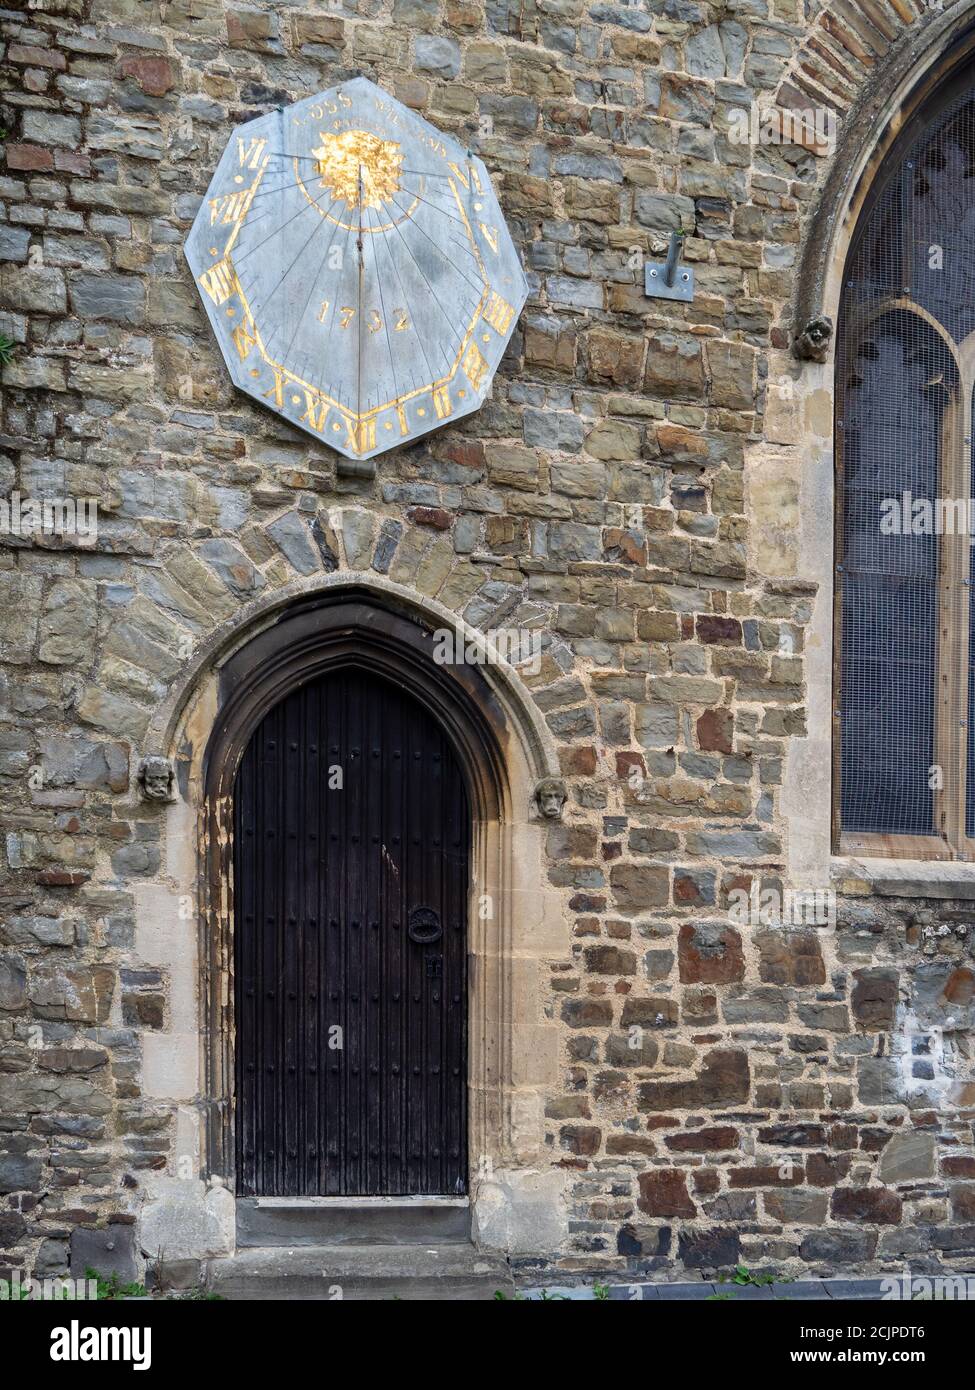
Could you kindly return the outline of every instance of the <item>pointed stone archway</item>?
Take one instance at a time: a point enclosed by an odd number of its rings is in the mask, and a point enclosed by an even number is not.
[[[159,717],[155,747],[175,760],[179,796],[167,814],[168,861],[180,899],[192,897],[199,926],[195,944],[198,1029],[172,1042],[195,1056],[199,1084],[183,1098],[183,1141],[193,1149],[200,1182],[196,1200],[218,1188],[225,1209],[235,1187],[233,1115],[234,1088],[232,798],[234,777],[248,739],[262,716],[295,683],[348,659],[406,688],[433,712],[451,739],[467,781],[472,809],[472,886],[469,916],[469,1120],[470,1188],[474,1238],[488,1249],[556,1249],[564,1233],[563,1174],[550,1164],[540,1142],[545,1095],[558,1085],[558,1029],[543,1019],[539,1002],[544,962],[568,950],[568,931],[556,893],[546,885],[541,866],[543,826],[533,804],[537,781],[558,774],[549,734],[516,672],[502,663],[440,666],[433,658],[435,632],[466,627],[453,613],[384,581],[345,574],[283,593],[247,612],[232,630],[216,634]]]

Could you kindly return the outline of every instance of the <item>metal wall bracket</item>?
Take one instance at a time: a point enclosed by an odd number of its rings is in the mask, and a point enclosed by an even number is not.
[[[645,268],[645,296],[687,302],[692,302],[694,294],[694,270],[682,263],[683,237],[681,233],[671,232],[666,263],[646,263]]]

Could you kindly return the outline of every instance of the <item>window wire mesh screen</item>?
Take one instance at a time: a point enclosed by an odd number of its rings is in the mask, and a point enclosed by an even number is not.
[[[839,688],[839,816],[844,848],[879,853],[966,857],[966,836],[975,835],[975,756],[969,734],[975,715],[975,689],[969,656],[969,587],[975,578],[970,533],[973,374],[958,346],[975,330],[975,93],[969,90],[933,116],[922,112],[858,228],[845,272],[837,363],[837,451],[841,516],[837,594],[841,642]]]
[[[971,602],[970,596],[975,585],[975,544],[970,544],[966,567],[969,597],[968,655],[967,668],[967,697],[965,701],[966,747],[965,763],[966,777],[965,810],[965,835],[975,839],[975,636],[972,632],[972,624],[975,619],[975,606]],[[975,399],[969,405],[968,426],[968,442],[964,452],[969,464],[969,491],[974,492],[971,481],[975,478]],[[975,514],[975,500],[971,508]]]

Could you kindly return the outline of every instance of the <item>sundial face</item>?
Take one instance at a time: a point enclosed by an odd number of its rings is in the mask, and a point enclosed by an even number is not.
[[[483,163],[366,79],[357,78],[235,129],[187,239],[186,255],[234,383],[267,406],[350,458],[365,459],[418,437],[480,407],[528,294],[525,276]]]

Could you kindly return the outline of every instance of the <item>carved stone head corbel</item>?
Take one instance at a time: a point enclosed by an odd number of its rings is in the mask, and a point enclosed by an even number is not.
[[[794,343],[794,355],[801,360],[822,363],[826,361],[834,327],[831,318],[825,315],[818,315],[809,320],[801,332],[796,337]]]
[[[565,784],[559,777],[548,777],[543,779],[537,784],[534,795],[534,799],[537,810],[542,817],[549,820],[557,820],[561,819],[565,803],[569,797]]]
[[[160,756],[148,756],[140,764],[137,779],[141,794],[144,799],[159,802],[173,802],[176,798],[176,782],[174,765],[170,759]]]

